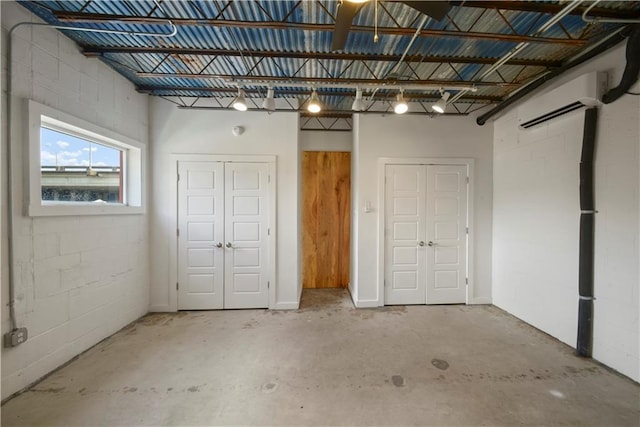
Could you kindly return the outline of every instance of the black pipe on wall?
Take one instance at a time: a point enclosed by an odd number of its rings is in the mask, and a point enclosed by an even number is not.
[[[617,87],[613,88],[603,95],[602,100],[604,104],[612,103],[625,94],[638,80],[640,69],[640,24],[633,26],[633,31],[629,37],[626,48],[626,66],[621,79],[620,83]]]
[[[580,207],[581,211],[580,222],[579,265],[579,299],[578,326],[576,352],[579,356],[590,357],[592,353],[593,331],[594,270],[594,243],[595,221],[594,172],[595,145],[596,139],[598,111],[595,106],[585,111],[583,139],[580,168]]]
[[[603,42],[587,52],[542,76],[500,103],[491,110],[477,117],[476,121],[478,125],[483,125],[492,117],[505,109],[517,101],[523,98],[548,81],[554,78],[568,70],[602,53],[615,46],[626,39],[631,33],[634,27],[628,26],[607,39]]]

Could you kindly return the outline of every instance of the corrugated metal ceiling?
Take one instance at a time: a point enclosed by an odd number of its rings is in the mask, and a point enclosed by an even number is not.
[[[390,84],[413,84],[404,94],[416,103],[421,102],[416,110],[429,112],[428,105],[439,97],[438,87],[477,84],[477,92],[467,92],[446,110],[451,113],[466,113],[498,101],[542,73],[557,66],[623,25],[618,23],[585,24],[581,16],[583,5],[538,36],[536,32],[568,3],[553,1],[495,1],[455,2],[445,18],[438,22],[399,2],[379,1],[376,24],[375,1],[365,5],[355,17],[344,51],[331,52],[332,30],[339,2],[326,0],[230,1],[217,0],[161,1],[86,0],[82,1],[19,1],[22,5],[52,24],[93,28],[163,33],[171,28],[164,19],[169,19],[178,27],[175,37],[160,37],[66,31],[87,56],[96,56],[125,76],[141,91],[164,97],[179,97],[189,106],[194,100],[184,101],[188,97],[231,97],[240,83],[259,106],[269,84],[275,88],[277,97],[297,98],[295,105],[305,103],[314,84],[327,111],[349,112],[356,88],[345,86],[358,80],[372,100],[389,100],[397,91],[384,88]],[[597,4],[590,15],[623,18],[639,17],[640,1],[605,1]],[[530,43],[510,61],[495,72],[479,80],[491,65],[521,42]],[[380,34],[378,43],[374,42],[373,28],[377,25]],[[412,43],[414,32],[423,22],[422,31]],[[140,18],[133,22],[123,22],[129,18]],[[407,55],[403,63],[398,62],[403,54]]]

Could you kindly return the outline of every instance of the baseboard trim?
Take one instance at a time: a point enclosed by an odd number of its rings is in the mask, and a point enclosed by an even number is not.
[[[297,310],[299,307],[299,302],[293,301],[289,302],[277,302],[274,308],[272,309],[277,310]]]
[[[492,302],[491,298],[485,297],[476,297],[468,304],[473,305],[488,305],[492,304]]]
[[[354,305],[358,308],[374,308],[379,307],[379,303],[378,300],[355,300],[354,298]]]
[[[176,312],[176,310],[174,310],[168,305],[152,305],[150,306],[149,307],[148,312]]]

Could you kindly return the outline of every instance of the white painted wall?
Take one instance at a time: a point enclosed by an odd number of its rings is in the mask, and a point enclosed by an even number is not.
[[[169,254],[171,233],[176,234],[176,213],[171,211],[171,198],[177,197],[169,191],[171,171],[175,166],[171,159],[172,154],[261,155],[277,155],[277,173],[276,298],[275,306],[269,308],[297,309],[301,290],[299,252],[299,174],[298,119],[297,113],[282,113],[248,112],[178,109],[174,104],[154,97],[151,102],[151,166],[152,170],[151,221],[151,311],[173,311],[177,310],[175,284],[170,281]],[[232,126],[245,126],[245,132],[237,137],[232,135]]]
[[[136,93],[129,82],[95,59],[87,59],[79,53],[75,44],[55,30],[39,27],[24,27],[17,30],[14,41],[13,126],[14,199],[16,291],[17,296],[16,309],[19,326],[27,326],[29,333],[29,341],[13,349],[2,348],[2,399],[18,391],[147,312],[149,296],[147,222],[146,215],[61,217],[30,218],[23,215],[23,147],[27,146],[22,130],[25,117],[22,110],[24,99],[31,99],[146,144],[148,131],[148,97]],[[14,2],[2,1],[1,6],[3,47],[3,103],[6,96],[5,78],[7,30],[20,21],[40,21]],[[2,272],[2,333],[9,331],[7,300],[8,290],[6,236],[6,198],[2,200],[3,229]],[[3,173],[2,193],[5,198],[7,191]],[[3,114],[3,127],[7,117]]]
[[[575,348],[577,333],[579,212],[579,164],[582,141],[583,112],[576,112],[530,130],[520,131],[517,126],[518,112],[516,107],[494,122],[494,177],[493,292],[495,304]],[[640,97],[627,95],[612,104],[600,106],[595,168],[596,216],[594,345],[593,354],[594,358],[636,380],[640,379],[639,321],[640,301],[638,262],[640,256],[639,243],[639,205]],[[549,90],[584,73],[597,70],[610,72],[610,86],[618,85],[625,63],[623,45],[577,68],[538,93]]]
[[[380,218],[379,205],[384,196],[384,189],[378,186],[378,158],[413,158],[417,157],[432,158],[471,158],[475,160],[475,174],[472,178],[475,186],[474,221],[472,225],[475,239],[474,250],[475,256],[473,281],[475,288],[471,303],[491,303],[491,226],[492,188],[492,126],[478,127],[473,117],[442,117],[430,118],[422,116],[370,115],[354,115],[354,136],[352,156],[352,237],[351,291],[358,306],[377,306],[381,304],[383,296],[378,293],[381,277],[377,276],[380,258],[378,252],[380,239],[378,223]],[[364,201],[371,201],[374,210],[368,214],[364,212]]]
[[[350,131],[300,131],[300,143],[301,151],[336,151],[349,152],[352,150],[353,140],[353,133]]]

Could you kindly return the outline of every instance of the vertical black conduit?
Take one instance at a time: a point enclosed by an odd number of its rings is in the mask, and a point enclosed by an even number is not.
[[[585,113],[584,128],[580,170],[580,207],[581,211],[580,222],[579,263],[579,302],[578,327],[576,351],[578,356],[591,357],[592,349],[593,311],[594,289],[594,236],[595,224],[594,181],[594,160],[598,110],[595,106],[587,109]]]

